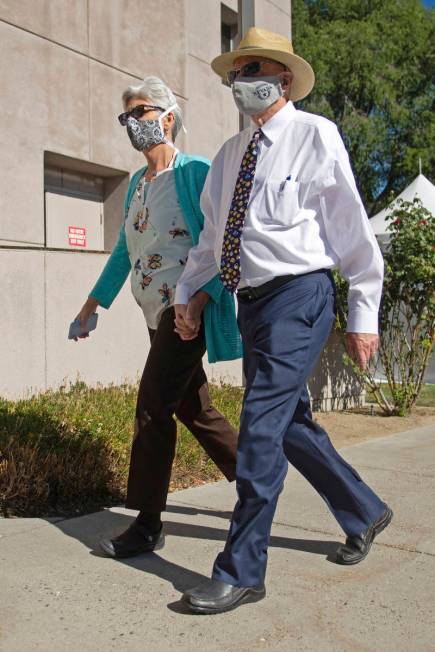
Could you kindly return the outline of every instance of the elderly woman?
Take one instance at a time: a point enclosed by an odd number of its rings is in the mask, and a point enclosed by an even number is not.
[[[200,157],[183,154],[175,148],[174,142],[182,124],[181,111],[171,90],[157,77],[148,77],[138,86],[129,86],[122,96],[124,109],[118,120],[126,130],[133,147],[144,154],[147,164],[133,175],[125,200],[125,220],[122,224],[118,241],[99,278],[79,314],[84,338],[86,321],[99,305],[109,308],[130,273],[132,294],[143,312],[150,335],[151,345],[139,389],[128,483],[126,507],[139,510],[139,515],[126,531],[111,540],[103,540],[100,544],[105,553],[113,557],[126,557],[160,548],[165,544],[160,514],[165,509],[176,442],[175,414],[188,428],[229,481],[235,478],[237,434],[223,416],[211,406],[202,358],[207,348],[209,362],[233,359],[241,356],[241,345],[232,297],[223,288],[218,274],[198,292],[197,299],[206,305],[199,338],[183,342],[175,331],[173,302],[175,287],[191,248],[198,242],[204,219],[199,207],[199,200],[210,162]]]

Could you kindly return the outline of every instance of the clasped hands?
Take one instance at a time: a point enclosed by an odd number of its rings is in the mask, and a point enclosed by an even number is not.
[[[200,290],[192,296],[187,305],[181,304],[175,304],[175,331],[180,337],[184,341],[195,339],[198,335],[201,324],[201,316],[204,308],[209,299],[209,295],[205,292]]]

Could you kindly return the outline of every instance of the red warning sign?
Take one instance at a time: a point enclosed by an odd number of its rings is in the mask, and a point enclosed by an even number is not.
[[[75,246],[86,247],[86,228],[82,227],[70,226],[68,228],[68,237],[69,245]]]

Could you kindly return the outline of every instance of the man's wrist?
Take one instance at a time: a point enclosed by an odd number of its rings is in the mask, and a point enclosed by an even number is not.
[[[186,305],[189,303],[190,295],[188,288],[184,285],[177,284],[175,293],[174,302],[175,305]]]
[[[361,333],[377,335],[378,333],[378,312],[365,311],[356,309],[357,310],[350,310],[348,315],[346,331],[350,333]]]

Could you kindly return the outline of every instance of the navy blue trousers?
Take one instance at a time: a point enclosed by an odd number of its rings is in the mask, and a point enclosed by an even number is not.
[[[293,279],[264,297],[248,303],[239,302],[238,321],[244,344],[244,366],[246,386],[242,411],[237,456],[236,480],[238,497],[224,551],[218,555],[213,568],[213,577],[236,586],[258,586],[264,583],[271,526],[279,494],[282,488],[289,462],[307,479],[322,497],[346,534],[359,535],[382,514],[386,506],[363,481],[355,470],[337,453],[327,434],[312,418],[306,382],[328,337],[335,318],[335,300],[333,283],[328,272],[319,272]]]

